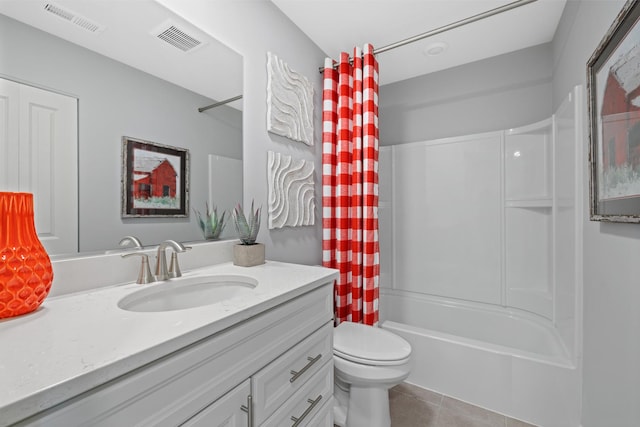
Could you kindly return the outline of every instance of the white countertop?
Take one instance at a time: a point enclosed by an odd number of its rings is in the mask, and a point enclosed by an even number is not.
[[[235,266],[230,262],[183,273],[184,277],[205,274],[240,275],[251,277],[258,281],[256,288],[247,296],[237,297],[214,304],[190,309],[162,312],[131,312],[120,309],[117,304],[121,298],[152,284],[138,285],[133,283],[96,289],[80,293],[48,298],[36,312],[19,317],[0,320],[0,426],[6,426],[48,408],[150,362],[314,289],[335,279],[335,270],[269,261],[264,265],[247,268]]]

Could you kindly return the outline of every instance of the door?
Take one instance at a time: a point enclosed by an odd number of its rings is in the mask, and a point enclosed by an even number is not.
[[[77,157],[78,138],[77,99],[0,78],[0,169],[0,190],[34,193],[35,226],[40,239],[48,253],[73,253],[78,251],[78,190]]]

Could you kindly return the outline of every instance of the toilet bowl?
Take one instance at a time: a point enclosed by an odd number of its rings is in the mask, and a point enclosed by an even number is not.
[[[390,427],[390,420],[388,390],[408,377],[411,367],[411,346],[406,340],[388,331],[372,326],[348,322],[343,322],[334,329],[334,343],[333,348],[334,374],[334,424],[341,427]]]

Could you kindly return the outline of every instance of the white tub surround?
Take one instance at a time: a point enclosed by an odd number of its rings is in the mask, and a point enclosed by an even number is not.
[[[407,381],[495,411],[544,426],[577,427],[580,410],[581,320],[582,300],[582,146],[583,89],[578,86],[572,91],[551,118],[527,126],[487,133],[383,147],[380,154],[381,318],[385,327],[408,339],[418,362]]]
[[[176,355],[203,352],[208,342],[216,343],[215,355],[227,346],[244,348],[243,352],[233,357],[232,361],[241,360],[244,368],[235,367],[227,372],[224,365],[218,367],[226,376],[209,394],[229,392],[235,378],[249,378],[255,371],[244,372],[248,365],[257,370],[261,366],[250,364],[263,357],[276,357],[323,325],[332,323],[331,285],[336,275],[335,270],[275,262],[249,268],[234,266],[230,262],[188,271],[190,253],[181,254],[184,277],[209,274],[248,276],[259,283],[251,293],[215,304],[184,310],[149,313],[130,312],[117,308],[120,299],[148,285],[124,284],[109,286],[48,298],[35,313],[0,322],[0,376],[2,383],[0,390],[0,426],[7,426],[49,409],[45,414],[52,414],[60,409],[72,411],[79,399],[69,400],[82,394],[98,397],[118,385],[122,378],[135,378],[160,363],[167,363]],[[282,331],[276,334],[278,327],[290,317],[305,327],[295,325],[291,334]],[[270,334],[270,342],[259,343],[260,336]],[[225,247],[222,257],[230,258],[230,249]],[[115,402],[106,398],[100,406],[107,406]],[[234,333],[236,327],[252,339]],[[103,409],[89,406],[89,413]],[[129,263],[130,259],[117,259],[123,264]],[[323,404],[332,397],[325,393]],[[127,392],[132,387],[124,387],[119,393]],[[278,349],[272,348],[275,342],[281,342]],[[129,281],[137,276],[134,268]],[[191,389],[198,388],[199,384],[190,384]],[[104,424],[112,414],[100,420]],[[331,359],[330,352],[323,360]],[[207,360],[218,360],[209,355]]]

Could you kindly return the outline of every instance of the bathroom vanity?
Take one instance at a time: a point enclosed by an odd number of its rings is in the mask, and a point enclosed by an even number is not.
[[[334,270],[268,261],[264,266],[245,268],[226,263],[190,271],[175,281],[201,276],[244,276],[258,284],[240,295],[227,297],[218,302],[181,310],[130,311],[118,305],[144,287],[153,287],[159,284],[139,285],[129,283],[48,298],[40,309],[30,315],[0,321],[0,367],[0,425],[35,426],[179,426],[332,426],[333,372],[332,351]]]

